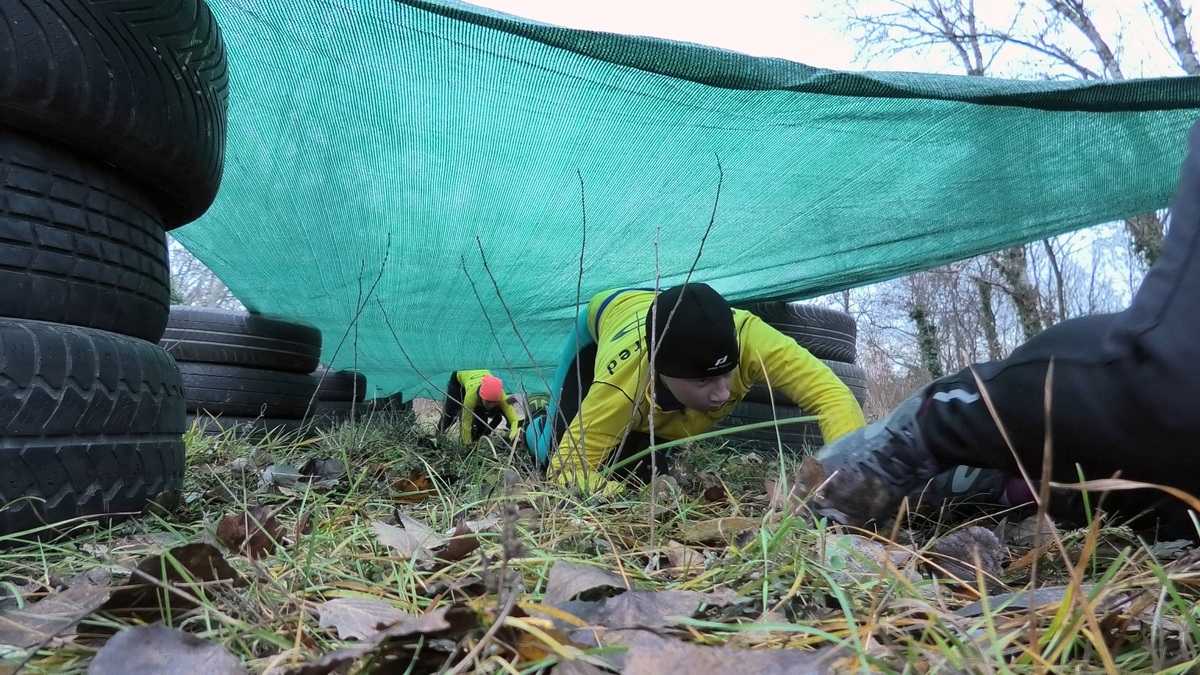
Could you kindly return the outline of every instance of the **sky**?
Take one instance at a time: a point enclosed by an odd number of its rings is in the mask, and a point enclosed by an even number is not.
[[[842,70],[899,70],[961,74],[962,65],[950,60],[947,52],[941,50],[859,60],[857,43],[847,27],[848,7],[853,6],[866,15],[887,12],[896,6],[895,0],[725,0],[719,3],[712,0],[472,0],[475,4],[534,20],[574,28],[658,37],[719,47],[757,56],[778,57],[814,66]],[[1122,35],[1122,43],[1136,47],[1121,56],[1127,76],[1181,74],[1163,46],[1160,26],[1149,18],[1143,0],[1106,0],[1090,3],[1092,17],[1101,33],[1108,36]],[[981,20],[997,26],[1008,26],[1018,4],[1027,4],[1036,11],[1042,4],[1034,0],[989,0],[976,4]],[[1037,11],[1024,12],[1030,21],[1044,20]],[[1014,72],[1021,70],[1018,62],[1004,64]],[[1010,50],[1014,58],[1025,57],[1023,50]]]
[[[830,21],[818,17],[823,3],[818,0],[745,0],[717,2],[710,0],[474,0],[472,4],[481,5],[519,16],[566,27],[658,37],[720,47],[758,56],[780,57],[817,66],[840,69],[852,68],[855,46],[851,38],[840,33]]]

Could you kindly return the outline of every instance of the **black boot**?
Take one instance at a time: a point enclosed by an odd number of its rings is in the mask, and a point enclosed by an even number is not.
[[[824,468],[826,479],[824,486],[811,499],[810,506],[817,513],[842,524],[858,526],[893,515],[902,499],[920,488],[941,470],[939,463],[922,441],[917,419],[925,398],[923,390],[897,407],[885,418],[837,439],[817,453],[816,458]]]

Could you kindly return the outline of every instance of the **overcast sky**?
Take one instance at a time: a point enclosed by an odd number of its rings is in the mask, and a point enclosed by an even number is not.
[[[962,73],[962,66],[949,60],[945,51],[872,59],[869,63],[856,60],[857,44],[846,28],[847,7],[853,5],[866,14],[895,8],[894,0],[862,0],[850,3],[833,0],[666,0],[476,0],[472,3],[523,17],[567,27],[657,37],[715,46],[758,56],[780,57],[819,67],[848,70],[870,69]],[[1143,0],[1104,0],[1091,3],[1094,21],[1105,36],[1123,35],[1122,42],[1130,47],[1122,59],[1127,76],[1181,74],[1163,47],[1160,25],[1150,19]],[[1007,28],[1018,4],[1017,0],[987,0],[976,3],[981,20]],[[1025,12],[1030,21],[1043,20],[1036,12]],[[1014,59],[1026,56],[1023,50],[1011,50]],[[1040,10],[1041,2],[1026,0],[1030,7]],[[1019,66],[1009,63],[1012,70],[1019,71]]]

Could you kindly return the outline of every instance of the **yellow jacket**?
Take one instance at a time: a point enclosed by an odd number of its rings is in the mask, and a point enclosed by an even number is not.
[[[472,438],[473,421],[476,408],[482,403],[479,397],[479,388],[484,377],[491,374],[488,370],[462,370],[457,372],[456,376],[464,391],[460,422],[462,444],[471,445],[476,439]],[[519,421],[515,409],[509,404],[505,393],[497,404],[508,422],[510,440],[517,437]]]
[[[677,440],[703,433],[729,414],[755,383],[766,381],[789,397],[795,405],[820,417],[819,424],[826,443],[865,425],[861,408],[846,385],[825,365],[804,348],[748,311],[734,309],[734,320],[740,348],[740,362],[733,372],[730,401],[713,413],[688,409],[667,411],[652,402],[644,319],[654,297],[654,291],[630,290],[614,294],[614,290],[596,295],[588,305],[588,328],[597,345],[594,382],[550,461],[550,473],[566,483],[581,482],[604,464],[620,445],[626,431],[650,432],[652,410],[655,441]]]

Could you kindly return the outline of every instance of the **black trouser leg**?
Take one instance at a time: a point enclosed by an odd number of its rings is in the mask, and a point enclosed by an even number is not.
[[[664,475],[669,474],[670,464],[670,450],[659,450],[632,463],[615,469],[611,477],[615,480],[628,480],[630,476],[635,477],[643,483],[647,484],[651,481],[656,470],[657,474]],[[650,447],[651,441],[650,434],[643,432],[632,431],[627,434],[625,439],[615,456],[614,463],[622,461]]]
[[[554,440],[556,445],[566,432],[567,426],[577,415],[582,401],[587,395],[593,383],[597,345],[592,344],[582,348],[569,368],[564,384],[554,425]],[[647,433],[630,431],[619,449],[615,454],[613,462],[618,462],[650,447],[650,437]],[[652,478],[650,455],[641,460],[615,470],[612,477],[615,481],[634,476],[647,484]],[[660,474],[665,474],[669,466],[669,451],[655,452],[654,464]]]
[[[937,381],[927,389],[919,416],[922,434],[930,450],[946,465],[965,464],[1015,470],[1014,452],[1034,478],[1040,475],[1046,436],[1046,383],[1053,363],[1049,421],[1054,480],[1077,482],[1079,465],[1086,479],[1108,478],[1119,471],[1123,478],[1172,486],[1194,494],[1200,493],[1200,298],[1200,124],[1189,133],[1190,148],[1171,210],[1171,223],[1161,259],[1152,267],[1128,310],[1119,314],[1084,317],[1064,322],[1029,340],[1005,360],[982,364]],[[1161,491],[1113,492],[1107,504],[1128,514],[1148,507],[1178,511],[1178,502],[1163,499]],[[978,375],[1013,446],[1010,451],[976,384]]]
[[[481,404],[476,407],[473,417],[472,438],[478,439],[492,434],[504,418],[500,411],[488,411],[484,405]]]
[[[586,397],[594,380],[595,361],[597,346],[593,343],[581,349],[569,367],[563,386],[555,419],[550,421],[553,425],[553,447],[557,448],[566,431],[568,424],[574,420],[580,408],[582,400]]]
[[[436,429],[438,433],[442,433],[456,421],[462,409],[462,403],[465,397],[465,391],[457,377],[457,372],[453,372],[446,388],[446,395],[444,400],[442,413]]]

